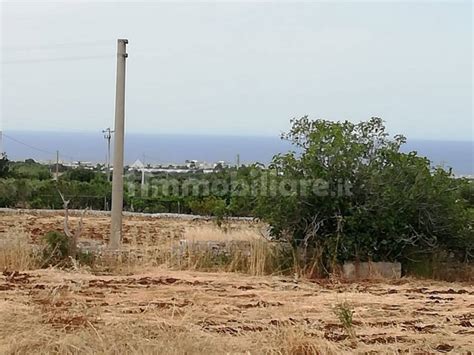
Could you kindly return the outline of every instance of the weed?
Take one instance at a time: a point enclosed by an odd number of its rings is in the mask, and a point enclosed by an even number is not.
[[[351,338],[355,338],[355,333],[353,327],[353,311],[348,303],[348,302],[345,301],[338,304],[334,307],[334,312],[335,314],[338,318],[343,327],[346,332]]]

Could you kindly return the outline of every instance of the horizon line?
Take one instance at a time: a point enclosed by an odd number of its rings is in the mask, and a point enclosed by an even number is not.
[[[130,131],[125,133],[125,135],[142,135],[151,136],[155,135],[168,136],[183,136],[206,137],[237,137],[270,138],[281,139],[281,135],[284,131],[274,135],[272,134],[256,133],[248,134],[240,133],[242,134],[230,133],[215,133],[171,132],[148,132]],[[93,134],[102,135],[102,131],[88,130],[78,130],[64,131],[54,130],[10,129],[2,129],[0,132],[10,132],[33,133],[69,134]],[[409,137],[404,135],[407,140],[407,142],[411,140],[424,141],[433,141],[456,142],[469,142],[474,143],[474,138],[468,139],[467,137],[459,139],[442,137],[444,138],[431,138]]]

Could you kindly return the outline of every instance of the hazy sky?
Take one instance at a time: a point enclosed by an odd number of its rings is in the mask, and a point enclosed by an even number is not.
[[[97,131],[113,125],[115,85],[116,38],[128,38],[126,105],[126,127],[129,132],[276,135],[289,128],[289,119],[307,114],[314,118],[358,121],[378,115],[386,120],[391,133],[402,133],[411,138],[469,140],[473,138],[472,83],[472,2],[327,3],[158,3],[89,3],[77,2],[2,3],[2,27],[1,118],[4,130]]]

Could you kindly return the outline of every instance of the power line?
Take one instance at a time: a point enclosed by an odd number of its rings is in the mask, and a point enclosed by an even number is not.
[[[36,147],[29,144],[21,141],[4,133],[3,132],[3,136],[19,144],[23,145],[32,149],[38,151],[51,155],[54,155],[57,154],[50,151],[45,150],[41,148]]]
[[[42,50],[53,50],[58,48],[62,48],[84,46],[100,46],[105,44],[114,45],[114,41],[108,40],[96,40],[98,41],[80,42],[71,43],[71,42],[66,43],[44,44],[38,44],[23,46],[2,46],[1,51],[19,51]]]
[[[34,150],[54,156],[56,155],[56,152],[53,152],[40,148],[24,142],[8,135],[4,133],[3,132],[3,137],[5,137],[9,139],[10,140],[22,145]],[[74,161],[75,160],[77,160],[74,157],[62,154],[59,155],[62,157],[67,158]]]
[[[145,153],[142,154],[144,158],[149,158],[152,162],[157,163],[161,162],[159,161],[161,160],[157,158],[149,155]]]
[[[48,58],[28,59],[6,60],[1,62],[0,64],[12,64],[33,63],[49,62],[66,61],[86,60],[93,59],[99,59],[108,58],[112,59],[114,57],[110,55],[96,55],[94,56],[76,56],[66,57]]]
[[[69,43],[43,44],[36,44],[25,46],[4,46],[0,48],[5,58],[5,54],[11,52],[11,53],[28,54],[28,52],[35,52],[34,55],[30,53],[31,56],[35,56],[37,53],[42,51],[61,50],[61,53],[64,49],[75,48],[82,46],[86,47],[99,46],[106,48],[106,44],[112,46],[114,42],[109,40],[99,40],[97,41]],[[83,60],[101,58],[114,58],[110,55],[76,55],[72,54],[71,56],[63,56],[46,58],[4,59],[1,64],[31,63],[40,62],[63,61]]]

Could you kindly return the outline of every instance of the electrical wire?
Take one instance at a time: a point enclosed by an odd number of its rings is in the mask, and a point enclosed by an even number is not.
[[[56,153],[40,148],[24,142],[2,132],[2,136],[7,138],[10,140],[27,147],[34,150],[53,156],[53,157],[56,156]],[[63,154],[59,154],[60,157],[68,158],[68,159],[73,161],[77,160],[74,157]]]
[[[62,48],[84,46],[88,47],[91,46],[101,46],[105,44],[115,45],[115,41],[111,40],[96,40],[98,41],[80,42],[54,43],[55,44],[39,44],[24,46],[2,46],[0,49],[2,52],[7,51],[20,51],[41,50],[53,50],[58,48]]]
[[[41,52],[59,50],[63,51],[64,49],[69,50],[69,48],[100,46],[106,48],[105,44],[109,44],[111,49],[115,42],[111,40],[99,40],[95,41],[70,43],[42,44],[35,44],[27,46],[3,46],[1,49],[3,56],[2,64],[35,63],[61,61],[67,61],[84,60],[102,58],[113,58],[113,55],[108,54],[106,55],[77,55],[53,57],[47,58],[49,57],[43,58],[7,59],[9,53],[13,53],[28,54],[28,52],[35,52],[35,57],[38,52]]]
[[[150,159],[151,162],[158,163],[160,162],[160,159],[157,158],[144,153],[142,154],[145,159],[148,159],[146,158]]]
[[[28,59],[7,60],[0,62],[0,64],[11,64],[34,63],[51,62],[64,61],[74,61],[79,60],[100,59],[107,58],[111,59],[115,56],[107,54],[109,55],[82,56],[60,57],[54,58],[50,58]]]
[[[7,138],[12,141],[30,148],[31,149],[48,154],[53,155],[55,155],[55,153],[45,150],[41,148],[36,147],[29,144],[21,141],[4,133],[3,132],[2,136]]]

